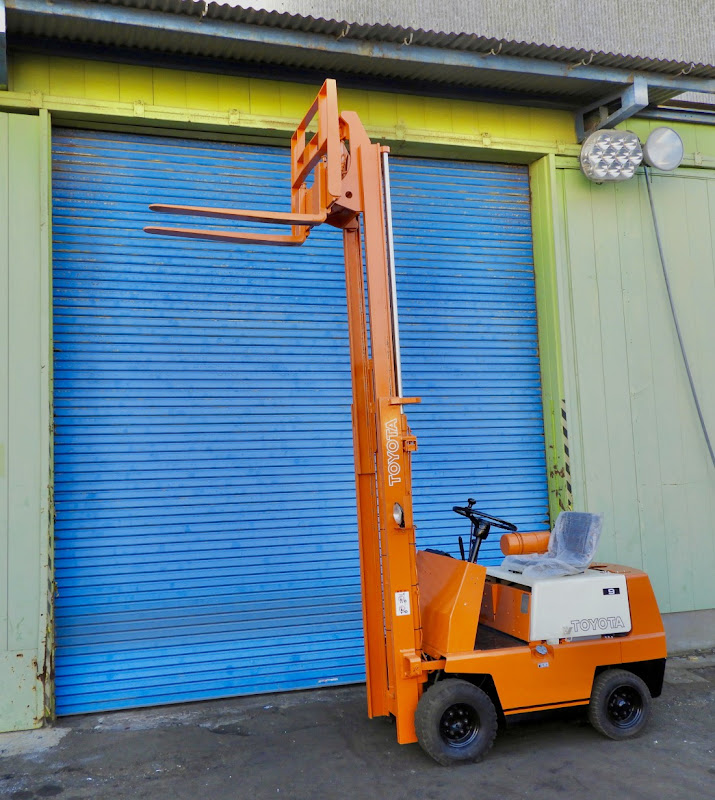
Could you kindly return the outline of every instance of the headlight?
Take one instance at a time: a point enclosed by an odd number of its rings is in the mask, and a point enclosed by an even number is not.
[[[397,525],[402,528],[405,527],[404,515],[404,511],[399,503],[395,503],[393,509],[393,517]]]

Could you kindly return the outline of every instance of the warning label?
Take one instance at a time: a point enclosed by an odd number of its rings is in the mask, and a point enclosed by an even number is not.
[[[395,596],[396,616],[405,616],[410,614],[410,593],[406,590],[401,592],[396,592]]]

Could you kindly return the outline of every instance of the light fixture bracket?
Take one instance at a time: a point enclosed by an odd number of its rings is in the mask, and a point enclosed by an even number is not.
[[[635,76],[632,83],[617,92],[599,100],[575,112],[575,124],[578,143],[582,143],[590,134],[603,128],[611,128],[624,121],[648,106],[649,101],[647,80],[640,76]]]

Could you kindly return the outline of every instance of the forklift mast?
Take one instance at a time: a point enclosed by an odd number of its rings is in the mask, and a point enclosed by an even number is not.
[[[402,406],[420,400],[402,397],[395,277],[390,214],[388,148],[371,142],[355,112],[338,112],[336,81],[327,79],[291,139],[291,212],[267,212],[155,204],[150,206],[152,211],[291,226],[290,234],[261,233],[158,227],[146,227],[147,233],[232,243],[294,246],[305,243],[313,226],[325,223],[343,230],[352,387],[352,415],[368,707],[369,717],[393,715],[397,722],[397,738],[400,743],[416,742],[414,718],[428,664],[423,659],[412,499],[411,454],[417,447]]]

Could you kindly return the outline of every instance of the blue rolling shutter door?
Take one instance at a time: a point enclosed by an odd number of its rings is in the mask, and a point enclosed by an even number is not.
[[[468,539],[470,525],[450,510],[473,496],[480,510],[513,522],[522,530],[548,530],[548,506],[537,334],[528,169],[520,166],[414,159],[392,159],[391,166],[401,344],[405,393],[423,398],[421,404],[408,407],[410,423],[418,438],[419,451],[413,460],[414,503],[419,545],[445,549],[457,556],[457,536]],[[498,564],[503,557],[498,543],[501,531],[495,530],[480,549],[480,563]]]
[[[341,233],[325,226],[314,231],[304,249],[245,248],[149,237],[140,228],[161,218],[145,209],[153,201],[286,209],[288,156],[282,149],[121,134],[56,130],[54,138],[54,265],[57,690],[57,713],[64,714],[358,681],[364,678],[350,422],[350,394]],[[492,511],[531,529],[545,527],[546,501],[526,171],[520,168],[394,159],[393,174],[406,392],[424,396],[424,405],[409,414],[421,446],[415,461],[416,512],[422,544],[453,547],[457,531],[449,507],[470,494]]]
[[[155,200],[276,209],[285,207],[288,163],[285,150],[61,130],[54,138],[54,296],[56,449],[57,713],[132,706],[359,680],[363,674],[351,443],[349,371],[341,234],[325,226],[311,235],[311,249],[232,247],[145,235],[142,226],[162,220],[146,209]]]

